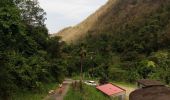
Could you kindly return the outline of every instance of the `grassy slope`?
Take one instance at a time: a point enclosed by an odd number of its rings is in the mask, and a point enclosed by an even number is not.
[[[46,96],[47,96],[49,90],[54,89],[58,86],[56,83],[50,83],[52,84],[48,84],[44,85],[44,88],[41,92],[37,93],[36,91],[36,93],[28,91],[22,92],[24,91],[20,91],[19,93],[19,90],[16,94],[15,92],[15,95],[14,95],[12,100],[41,100]]]
[[[161,8],[167,4],[169,4],[169,0],[109,0],[107,4],[102,7],[96,12],[90,16],[84,21],[80,24],[74,27],[72,27],[58,33],[59,35],[63,37],[63,41],[64,40],[67,42],[75,41],[78,40],[83,37],[89,33],[91,34],[106,33],[116,34],[128,31],[128,29],[130,30],[134,30],[134,26],[135,27],[137,31],[145,27],[148,21],[152,20],[153,19],[149,17],[155,14],[156,14],[163,17],[160,17],[160,20],[156,20],[160,23],[161,23],[167,18],[169,18],[169,16],[164,13],[158,13],[158,12]],[[164,23],[164,29],[161,30],[156,32],[168,31],[169,33],[169,23],[168,21],[164,21],[168,23]],[[168,34],[167,34],[168,36],[170,35]]]
[[[74,91],[71,87],[68,92],[64,98],[64,100],[109,100],[109,98],[101,93],[101,92],[96,90],[95,87],[84,85],[84,88],[85,92],[81,93],[78,91]]]
[[[90,27],[93,27],[97,24],[95,23],[101,20],[98,20],[100,17],[105,15],[111,7],[115,4],[117,0],[110,0],[98,10],[93,14],[89,16],[89,17],[79,24],[73,27],[68,27],[55,34],[54,33],[54,37],[56,35],[62,36],[62,39],[67,42],[73,42],[79,39],[80,38],[82,38],[87,35],[88,31],[92,28]]]

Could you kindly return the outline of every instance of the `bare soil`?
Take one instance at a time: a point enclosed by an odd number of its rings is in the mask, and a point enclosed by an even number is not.
[[[59,90],[62,90],[58,87],[54,92],[54,93],[49,94],[42,100],[63,100],[63,99],[67,92],[71,83],[72,83],[72,80],[70,79],[65,79],[64,83],[63,81],[62,92]]]
[[[115,84],[122,88],[126,90],[126,100],[129,100],[129,94],[136,89],[134,88],[136,87],[132,87],[128,86],[130,87],[118,84]]]

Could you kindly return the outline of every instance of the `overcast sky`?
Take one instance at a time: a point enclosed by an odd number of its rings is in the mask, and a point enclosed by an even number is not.
[[[39,0],[40,4],[40,6],[44,9],[47,14],[47,19],[46,23],[47,27],[48,28],[50,33],[55,33],[64,28],[69,26],[73,26],[79,23],[89,16],[91,14],[96,11],[96,10],[107,2],[107,0]]]

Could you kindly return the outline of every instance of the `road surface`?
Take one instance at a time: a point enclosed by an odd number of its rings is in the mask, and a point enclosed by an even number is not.
[[[57,89],[54,91],[55,92],[48,95],[48,96],[43,99],[44,100],[63,100],[63,99],[67,92],[69,88],[69,87],[73,80],[69,79],[65,79],[63,83],[62,90],[63,90],[61,94],[59,93],[59,89]]]

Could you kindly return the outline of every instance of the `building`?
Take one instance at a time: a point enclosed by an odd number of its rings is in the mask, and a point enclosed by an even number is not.
[[[141,88],[149,86],[164,86],[164,84],[159,81],[155,80],[143,79],[139,80],[137,80],[137,84],[138,88]]]
[[[170,88],[165,86],[165,85],[158,81],[154,80],[142,79],[144,80],[139,80],[137,81],[138,87],[139,88],[134,91],[130,93],[129,100],[170,100]]]
[[[103,93],[108,96],[112,99],[121,100],[125,100],[126,94],[126,90],[125,90],[120,87],[110,83],[102,85],[96,87],[97,89]]]

